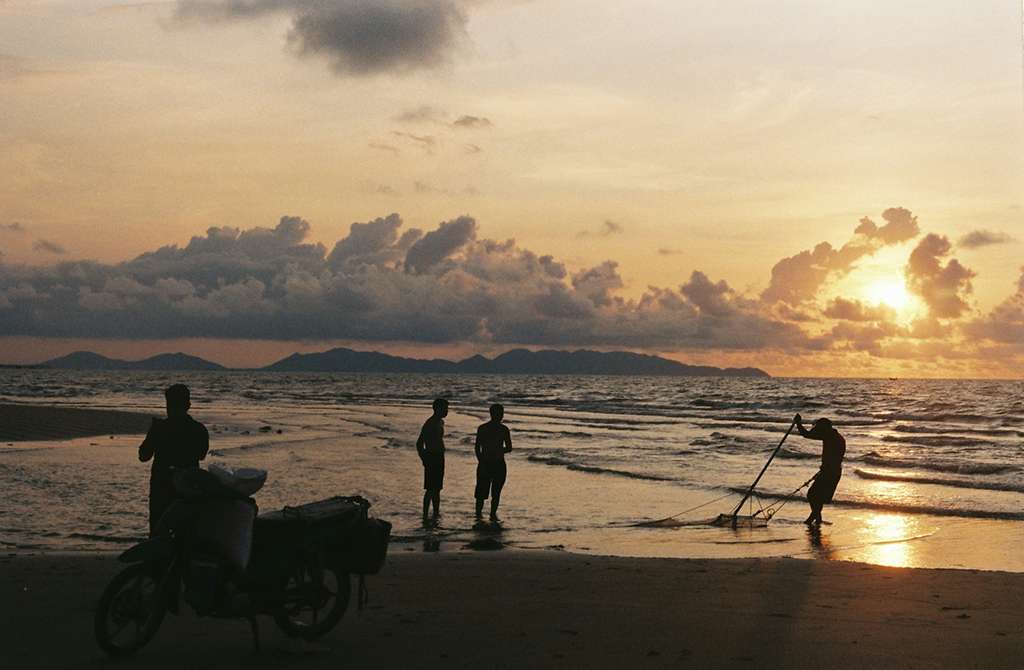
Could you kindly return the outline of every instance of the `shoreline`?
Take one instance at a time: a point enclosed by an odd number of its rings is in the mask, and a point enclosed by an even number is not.
[[[171,615],[148,647],[117,665],[128,667],[232,667],[244,661],[246,667],[326,668],[346,664],[350,667],[621,667],[626,663],[643,667],[963,667],[1014,668],[1024,652],[1024,619],[1016,596],[1024,585],[1024,575],[991,571],[883,567],[858,563],[783,559],[647,559],[590,556],[556,551],[457,552],[433,554],[398,551],[393,545],[382,573],[368,578],[370,606],[359,615],[352,604],[339,626],[313,648],[297,651],[267,617],[260,617],[263,651],[254,655],[246,622]],[[105,667],[108,663],[91,636],[92,608],[106,582],[123,566],[110,554],[1,557],[0,585],[11,644],[4,650],[15,667]]]
[[[525,550],[553,548],[588,556],[713,559],[794,557],[802,560],[855,561],[880,565],[1024,572],[1024,560],[1019,551],[1020,521],[922,514],[835,505],[826,515],[834,523],[811,533],[801,522],[805,510],[791,504],[764,529],[734,531],[710,526],[695,514],[679,527],[638,527],[636,523],[665,517],[700,503],[710,494],[700,489],[576,470],[529,459],[530,450],[516,451],[502,509],[506,521],[500,534],[475,530],[472,517],[475,464],[465,445],[480,418],[464,411],[449,417],[452,440],[441,525],[425,528],[419,522],[421,468],[404,435],[415,435],[422,417],[408,406],[381,404],[340,407],[326,416],[293,412],[292,407],[200,407],[197,413],[217,439],[209,454],[212,461],[267,469],[273,477],[256,498],[264,512],[342,493],[362,495],[375,503],[373,513],[394,523],[394,550],[427,548],[456,553],[474,543]],[[21,520],[0,533],[0,552],[116,551],[145,532],[148,466],[136,462],[137,435],[0,444],[0,464],[12,488],[6,512]],[[83,504],[68,506],[58,518],[45,512],[42,494],[63,482],[72,485]],[[133,414],[99,408],[71,411],[93,417]],[[38,405],[31,407],[48,415],[67,408]],[[136,413],[147,425],[150,417]]]
[[[73,439],[87,437],[145,434],[154,415],[111,409],[92,409],[38,404],[2,402],[0,406],[0,443],[29,442]]]

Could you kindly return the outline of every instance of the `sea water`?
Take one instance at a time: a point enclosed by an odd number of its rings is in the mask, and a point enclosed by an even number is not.
[[[193,416],[211,428],[211,460],[269,470],[268,484],[256,497],[263,510],[335,495],[362,494],[374,503],[373,512],[395,523],[393,551],[458,549],[471,546],[549,548],[622,555],[719,557],[784,556],[853,559],[895,565],[1024,570],[1024,383],[1013,381],[694,378],[679,377],[426,375],[229,372],[162,373],[1,370],[0,400],[162,413],[162,388],[180,381],[193,388]],[[147,466],[136,461],[137,436],[101,437],[61,442],[0,444],[0,546],[15,551],[115,549],[145,534]],[[787,498],[817,470],[821,443],[789,435],[743,513],[787,501],[765,529],[714,528],[707,521],[733,508],[787,431],[797,411],[808,421],[829,416],[848,442],[844,472],[833,504],[825,509],[826,526],[808,531],[801,522],[807,512],[802,490]],[[492,402],[503,402],[514,445],[501,506],[502,527],[473,528],[474,434]],[[448,397],[452,410],[446,422],[447,467],[440,522],[423,526],[420,516],[422,471],[413,445],[434,397]],[[672,516],[676,523],[654,528],[637,524]]]

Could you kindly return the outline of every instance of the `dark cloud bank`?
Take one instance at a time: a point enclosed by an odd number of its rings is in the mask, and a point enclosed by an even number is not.
[[[273,15],[289,16],[291,25],[287,38],[288,47],[298,55],[325,58],[338,75],[358,76],[405,72],[438,67],[448,61],[451,55],[466,39],[467,16],[463,3],[455,0],[178,0],[175,17],[182,24],[250,21]]]
[[[480,240],[477,221],[464,215],[427,232],[404,227],[397,214],[367,222],[357,224],[331,249],[306,241],[311,225],[298,217],[285,217],[273,228],[212,228],[183,247],[167,246],[117,265],[75,260],[44,268],[0,265],[0,335],[138,338],[197,336],[230,338],[398,340],[441,343],[458,341],[560,345],[749,349],[799,346],[807,339],[797,327],[770,317],[759,303],[741,297],[724,282],[715,282],[697,271],[679,288],[651,288],[638,300],[626,300],[614,294],[624,284],[612,260],[574,273],[552,256],[535,254],[511,241]]]
[[[650,287],[636,300],[617,295],[624,284],[614,260],[572,272],[558,259],[522,248],[513,240],[499,241],[480,238],[477,220],[463,215],[427,231],[405,227],[398,214],[352,224],[347,235],[330,248],[307,241],[311,224],[298,217],[283,217],[274,228],[215,227],[181,247],[172,244],[116,265],[72,260],[43,268],[0,264],[0,335],[117,338],[211,337],[280,340],[349,340],[651,348],[663,351],[701,350],[857,350],[885,356],[884,342],[892,338],[932,339],[949,335],[955,327],[997,344],[1024,340],[1024,285],[991,314],[968,321],[971,271],[949,256],[952,245],[943,236],[927,235],[918,242],[905,269],[909,285],[922,296],[931,313],[910,328],[894,325],[892,310],[838,297],[821,309],[808,300],[831,273],[849,272],[856,260],[885,245],[918,235],[917,220],[906,210],[887,210],[883,227],[864,218],[851,241],[836,251],[825,243],[776,263],[768,290],[753,298],[698,269],[677,287]]]

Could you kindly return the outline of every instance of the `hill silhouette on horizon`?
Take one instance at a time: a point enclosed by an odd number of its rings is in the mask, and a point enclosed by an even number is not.
[[[493,358],[477,355],[461,360],[407,358],[371,351],[359,351],[346,348],[335,348],[327,351],[305,354],[295,353],[267,366],[253,370],[276,372],[423,373],[446,374],[510,374],[682,376],[771,377],[768,373],[755,367],[729,368],[690,365],[657,356],[620,351],[616,352],[512,349]],[[216,363],[183,353],[161,354],[138,361],[121,360],[86,351],[79,351],[37,364],[41,368],[79,370],[225,371],[231,369]]]

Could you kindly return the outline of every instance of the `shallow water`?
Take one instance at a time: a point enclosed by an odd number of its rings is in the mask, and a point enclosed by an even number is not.
[[[896,565],[1024,570],[1019,548],[1024,537],[1024,383],[991,381],[762,379],[232,373],[79,372],[4,369],[0,399],[160,412],[162,387],[181,380],[193,388],[194,416],[212,428],[212,459],[267,468],[271,479],[257,497],[264,510],[334,494],[361,493],[375,502],[375,512],[395,522],[396,550],[511,545],[630,555],[689,556],[794,556],[847,558]],[[18,550],[112,549],[144,532],[146,468],[135,461],[137,438],[91,439],[51,444],[0,445],[0,481],[7,494],[0,503],[0,543]],[[700,524],[733,506],[784,434],[797,410],[807,419],[829,415],[848,440],[847,460],[835,502],[825,513],[833,523],[812,535],[800,522],[807,510],[800,498],[787,503],[767,528],[735,531]],[[491,402],[504,402],[514,441],[501,513],[505,521],[502,532],[472,529],[472,436]],[[448,464],[440,528],[422,528],[419,519],[421,473],[412,445],[433,396],[451,397],[452,411],[447,422]],[[814,473],[821,444],[791,435],[761,483],[751,509],[776,503]],[[666,517],[716,498],[721,500],[679,517],[686,524],[668,528],[634,527],[637,522]]]

